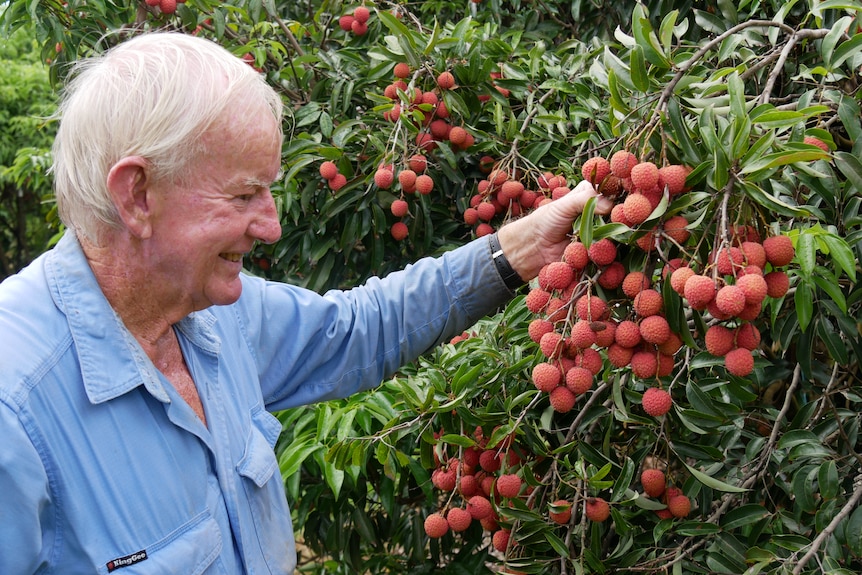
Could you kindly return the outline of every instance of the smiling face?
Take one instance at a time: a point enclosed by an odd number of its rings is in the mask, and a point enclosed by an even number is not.
[[[242,260],[256,242],[272,243],[279,239],[282,230],[269,187],[279,174],[281,162],[281,137],[272,114],[264,110],[235,111],[203,136],[204,153],[191,168],[189,176],[180,184],[166,182],[155,186],[156,210],[150,237],[145,242],[145,259],[157,275],[172,283],[171,297],[192,310],[233,303],[240,297]]]

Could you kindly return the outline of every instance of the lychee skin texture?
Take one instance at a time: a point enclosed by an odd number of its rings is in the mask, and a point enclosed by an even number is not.
[[[390,206],[390,210],[394,217],[403,217],[407,215],[409,211],[409,207],[408,203],[404,200],[399,199],[392,202]]]
[[[398,78],[403,79],[408,77],[410,73],[410,69],[409,65],[403,62],[400,62],[394,65],[393,71],[393,75]]]
[[[656,345],[660,345],[664,343],[670,338],[671,334],[670,326],[665,318],[659,315],[653,315],[642,319],[639,325],[640,332],[643,340]]]
[[[592,373],[587,369],[583,367],[575,366],[568,370],[566,374],[566,387],[576,395],[576,396],[581,395],[592,388],[594,377]]]
[[[746,303],[750,304],[761,303],[763,302],[768,292],[767,282],[762,276],[754,274],[747,274],[737,279],[735,285],[743,291]]]
[[[714,281],[709,277],[701,275],[693,275],[685,281],[684,296],[694,310],[701,310],[706,309],[707,305],[715,298],[716,288]]]
[[[723,325],[717,324],[709,327],[706,332],[704,338],[705,345],[707,352],[716,357],[724,357],[734,346],[734,332],[730,329]]]
[[[535,387],[541,391],[549,393],[559,386],[562,378],[561,371],[557,366],[546,362],[536,364],[532,371],[532,380]]]
[[[745,294],[741,288],[736,285],[725,285],[716,293],[715,300],[717,306],[719,310],[731,317],[737,316],[744,309],[746,302]]]
[[[337,166],[334,162],[330,161],[325,161],[320,165],[319,172],[322,177],[327,180],[331,180],[338,174],[338,170]]]
[[[627,274],[624,279],[621,286],[623,291],[628,297],[633,298],[642,291],[650,287],[650,281],[643,272],[637,271],[632,271]]]
[[[506,551],[509,543],[510,535],[510,531],[506,529],[500,529],[495,531],[492,537],[492,542],[494,549],[501,553]]]
[[[558,413],[568,413],[573,408],[576,401],[576,397],[573,392],[564,386],[559,386],[550,392],[550,402],[554,410]]]
[[[555,501],[551,504],[553,508],[559,508],[558,512],[553,510],[554,509],[549,510],[549,516],[551,520],[558,524],[565,524],[569,522],[572,514],[572,505],[568,500],[560,499]]]
[[[688,172],[685,166],[679,165],[668,165],[658,169],[660,185],[666,186],[670,195],[676,195],[682,193],[685,189],[685,185]]]
[[[454,532],[462,532],[469,528],[473,518],[469,512],[465,509],[456,507],[449,510],[447,514],[446,519],[450,529]]]
[[[493,511],[492,505],[488,499],[481,495],[474,495],[467,501],[467,510],[473,519],[480,520],[488,517],[492,515]]]
[[[611,173],[610,163],[604,158],[598,156],[589,159],[582,165],[582,175],[584,179],[595,185],[599,184]]]
[[[672,516],[678,518],[684,518],[688,516],[691,510],[691,501],[686,495],[676,495],[668,500],[667,506]]]
[[[559,290],[565,289],[571,282],[574,276],[574,272],[573,268],[563,261],[547,263],[546,279],[547,287]]]
[[[789,276],[783,271],[771,271],[764,276],[767,286],[767,294],[769,297],[777,299],[783,297],[789,289]]]
[[[434,513],[427,517],[424,522],[424,528],[427,535],[432,538],[441,538],[449,531],[449,525],[447,519],[443,517],[440,513]]]
[[[433,190],[434,184],[433,179],[426,174],[422,174],[417,176],[416,181],[416,191],[423,195],[427,195]]]
[[[455,85],[455,80],[453,75],[447,71],[443,71],[437,78],[437,85],[443,90],[448,90],[452,89]]]
[[[750,351],[744,348],[739,348],[729,351],[725,356],[725,368],[732,374],[739,377],[745,377],[751,374],[754,368],[754,359]]]
[[[391,236],[397,241],[401,241],[405,239],[409,234],[409,230],[407,226],[404,222],[396,222],[392,224],[390,230]]]
[[[647,220],[653,209],[651,203],[647,197],[641,194],[629,194],[623,204],[624,208],[624,216],[632,226],[638,225]]]
[[[666,414],[670,409],[672,405],[672,399],[669,393],[662,389],[653,387],[646,390],[643,395],[642,404],[645,412],[654,417],[658,417]]]
[[[583,269],[588,265],[589,261],[588,251],[584,244],[578,241],[572,241],[565,249],[563,258],[565,262],[575,269]]]
[[[588,519],[595,522],[602,522],[608,519],[610,512],[609,504],[601,498],[595,497],[597,498],[589,498],[585,504],[585,513]]]
[[[659,176],[657,166],[651,162],[640,162],[632,168],[630,176],[635,189],[644,190],[651,190],[657,186]]]
[[[632,373],[637,377],[643,379],[648,379],[656,376],[658,368],[658,361],[654,352],[642,351],[637,351],[632,355],[631,364]]]
[[[616,259],[617,253],[616,247],[611,240],[606,237],[591,244],[588,251],[589,259],[599,266],[603,266],[608,265]]]
[[[829,153],[830,150],[828,145],[822,140],[816,137],[812,136],[805,136],[803,140],[804,143],[816,146],[823,150],[825,152]]]
[[[388,189],[392,184],[394,180],[394,175],[392,171],[387,169],[378,169],[374,177],[375,184],[382,189]]]
[[[497,480],[496,485],[496,489],[500,496],[507,498],[516,498],[520,493],[522,482],[520,477],[515,474],[503,474]]]
[[[767,261],[775,267],[782,267],[788,265],[792,260],[795,254],[791,239],[788,236],[780,235],[767,238],[763,243],[763,247],[766,253]]]
[[[610,165],[611,171],[617,178],[625,179],[630,177],[632,168],[638,163],[637,157],[632,153],[626,150],[620,150],[612,155],[610,159]]]
[[[661,295],[656,289],[648,288],[638,293],[633,300],[633,306],[636,313],[643,318],[659,314],[663,306],[663,299]]]
[[[658,469],[645,469],[641,475],[641,483],[644,489],[644,493],[651,497],[658,498],[665,493],[666,485],[666,480],[663,472]]]

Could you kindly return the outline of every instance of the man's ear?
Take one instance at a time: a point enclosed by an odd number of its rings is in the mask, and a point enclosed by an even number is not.
[[[107,187],[121,220],[132,235],[144,239],[150,235],[152,228],[150,220],[152,213],[152,195],[149,163],[141,156],[129,156],[121,159],[112,166],[107,178]]]

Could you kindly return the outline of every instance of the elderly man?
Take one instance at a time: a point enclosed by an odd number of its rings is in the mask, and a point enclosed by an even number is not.
[[[0,286],[0,403],[0,574],[13,575],[39,573],[88,574],[127,569],[126,573],[291,574],[296,563],[290,516],[273,448],[282,426],[270,411],[341,397],[376,385],[408,361],[469,326],[512,296],[511,287],[535,276],[544,263],[560,259],[572,221],[595,192],[589,184],[486,237],[352,290],[323,294],[242,275],[242,260],[256,242],[275,242],[282,232],[269,186],[279,176],[282,143],[280,99],[251,67],[210,41],[179,34],[153,33],[139,36],[78,65],[61,105],[54,169],[59,210],[68,231],[55,248]],[[608,201],[600,198],[599,211],[608,212]]]

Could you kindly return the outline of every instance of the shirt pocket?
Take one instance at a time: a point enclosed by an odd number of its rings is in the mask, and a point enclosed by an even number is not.
[[[274,416],[259,406],[252,410],[251,417],[252,423],[242,459],[237,463],[237,470],[240,475],[250,480],[258,487],[263,487],[273,475],[278,466],[274,451],[275,444],[282,430],[281,422]]]
[[[222,549],[222,540],[218,524],[209,512],[203,512],[163,539],[143,549],[114,557],[98,567],[98,573],[102,575],[110,573],[114,575],[163,575],[167,573],[180,573],[184,575],[223,574],[220,561],[214,570],[208,570],[216,561]]]

